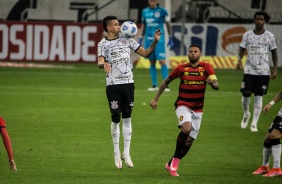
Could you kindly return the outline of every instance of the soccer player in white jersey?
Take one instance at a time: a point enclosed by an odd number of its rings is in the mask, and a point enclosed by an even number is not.
[[[103,19],[103,27],[107,34],[98,44],[98,67],[103,68],[106,73],[106,92],[111,114],[111,132],[114,148],[114,156],[115,164],[118,169],[122,169],[122,160],[124,160],[126,165],[131,169],[133,165],[130,155],[130,147],[132,131],[131,120],[131,115],[134,104],[134,82],[132,69],[134,68],[130,56],[131,50],[144,57],[148,58],[155,48],[160,38],[161,34],[159,29],[155,30],[154,39],[149,47],[145,49],[137,42],[133,38],[127,39],[119,36],[120,30],[120,25],[116,16],[108,16]],[[122,155],[119,147],[120,129],[120,119],[122,116],[122,131],[124,143],[124,149]]]
[[[250,128],[251,132],[258,132],[257,125],[262,108],[263,95],[266,95],[267,93],[269,82],[269,78],[274,79],[277,77],[277,69],[278,59],[276,43],[274,35],[270,32],[264,29],[265,23],[269,21],[270,18],[266,12],[256,12],[254,15],[254,19],[255,29],[248,31],[244,33],[242,41],[240,45],[239,57],[237,65],[237,69],[242,69],[242,59],[246,50],[248,54],[244,68],[244,74],[243,81],[241,85],[242,98],[241,101],[244,113],[243,118],[241,122],[241,128],[244,129],[248,126],[248,122],[251,115],[249,111],[250,101],[251,94],[254,93],[254,102],[253,119]],[[269,51],[271,51],[273,64],[273,70],[270,74]]]
[[[280,167],[281,153],[281,145],[280,138],[282,138],[282,108],[281,108],[271,125],[268,132],[265,137],[264,143],[263,154],[263,160],[262,164],[257,170],[252,173],[255,174],[263,174],[263,176],[267,177],[282,176],[282,172]],[[267,104],[263,109],[264,114],[265,113],[276,103],[282,100],[282,89],[275,97],[272,101]],[[273,160],[273,167],[269,172],[269,162],[271,154],[272,154]]]

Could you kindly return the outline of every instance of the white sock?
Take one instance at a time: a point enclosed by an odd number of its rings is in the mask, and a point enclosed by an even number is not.
[[[281,144],[277,144],[277,145],[272,146],[272,150],[273,162],[273,168],[280,168],[280,164],[281,152]]]
[[[114,151],[115,155],[120,154],[119,144],[120,134],[120,130],[119,123],[117,123],[111,122],[111,133],[114,147]]]
[[[122,119],[123,123],[122,132],[123,132],[124,146],[124,152],[122,152],[126,155],[130,155],[130,149],[131,137],[132,133],[131,118],[126,118]]]
[[[250,100],[251,102],[250,97],[244,97],[243,95],[241,101],[244,113],[244,117],[246,117],[249,112]]]
[[[272,151],[271,147],[264,147],[263,150],[263,161],[262,165],[265,166],[269,166],[269,162],[271,153]]]
[[[251,125],[257,126],[258,121],[262,108],[262,101],[263,97],[261,96],[255,96],[254,99],[254,110],[252,123]]]

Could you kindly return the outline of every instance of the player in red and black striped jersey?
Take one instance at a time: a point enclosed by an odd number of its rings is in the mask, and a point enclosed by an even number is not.
[[[6,124],[3,118],[1,116],[0,119],[0,133],[2,137],[3,141],[4,144],[9,158],[9,163],[11,170],[16,171],[17,171],[16,166],[14,159],[12,148],[11,141],[8,133],[6,128]]]
[[[178,176],[177,172],[179,161],[186,155],[193,143],[199,133],[203,112],[204,100],[206,87],[207,83],[211,85],[212,89],[216,90],[220,89],[219,88],[218,82],[214,71],[212,67],[209,63],[200,62],[201,52],[201,48],[197,45],[190,45],[188,53],[189,63],[177,66],[169,75],[163,82],[154,98],[150,103],[151,107],[155,110],[158,104],[158,100],[160,96],[170,82],[178,78],[180,79],[179,92],[178,97],[175,103],[176,113],[178,120],[178,126],[181,130],[177,138],[176,148],[175,152],[173,156],[167,164],[166,162],[165,168],[170,172],[171,176]]]
[[[177,100],[175,103],[175,107],[182,106],[186,106],[190,108],[192,110],[196,112],[202,112],[203,107],[204,103],[204,98],[206,86],[206,78],[211,77],[215,78],[214,71],[211,65],[207,63],[201,62],[199,62],[195,67],[190,64],[190,63],[182,65],[180,65],[177,67],[170,73],[169,77],[172,81],[173,80],[180,77],[179,94]]]

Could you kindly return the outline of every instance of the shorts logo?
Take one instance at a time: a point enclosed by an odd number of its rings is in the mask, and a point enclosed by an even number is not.
[[[183,116],[180,116],[179,119],[181,122],[183,120]]]
[[[242,82],[241,85],[241,89],[244,89],[245,87],[245,82]]]
[[[131,109],[133,109],[134,103],[135,102],[131,102],[130,105]]]
[[[116,101],[112,101],[111,104],[111,109],[117,109],[118,107],[118,102]]]
[[[263,84],[262,89],[266,90],[267,88],[265,84],[264,86]]]

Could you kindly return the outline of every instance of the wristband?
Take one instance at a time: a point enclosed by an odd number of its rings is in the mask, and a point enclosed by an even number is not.
[[[268,104],[272,105],[276,104],[275,103],[273,100]]]

